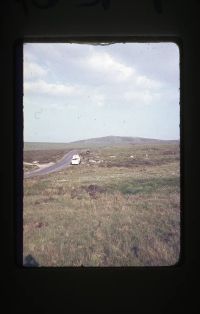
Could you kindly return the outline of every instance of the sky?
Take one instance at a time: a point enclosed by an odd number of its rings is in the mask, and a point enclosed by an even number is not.
[[[24,48],[24,97],[23,101],[24,111],[24,142],[55,142],[66,143],[79,140],[105,136],[126,136],[165,139],[179,139],[180,108],[179,103],[179,80],[179,50],[177,45],[173,43],[120,43],[109,45],[102,45],[59,43],[25,43]]]

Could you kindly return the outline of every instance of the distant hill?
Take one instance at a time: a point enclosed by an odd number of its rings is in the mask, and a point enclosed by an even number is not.
[[[34,142],[25,142],[24,145],[24,149],[25,151],[30,150],[44,150],[59,149],[80,148],[85,148],[113,146],[124,146],[128,145],[145,144],[175,144],[180,142],[177,140],[163,140],[146,138],[136,137],[111,136],[108,136],[104,137],[94,138],[82,140],[68,143],[56,143]]]
[[[141,144],[153,144],[178,142],[179,141],[175,141],[171,140],[172,141],[167,140],[151,139],[147,138],[133,137],[111,136],[107,136],[105,137],[94,138],[83,140],[82,140],[71,143],[70,144],[81,146],[83,145],[84,146],[116,146],[126,145]]]

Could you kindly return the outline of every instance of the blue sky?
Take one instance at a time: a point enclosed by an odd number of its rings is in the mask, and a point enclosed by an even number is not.
[[[54,43],[26,43],[24,49],[24,141],[43,142],[69,142],[84,139],[111,135],[140,137],[164,139],[179,139],[179,122],[180,118],[179,97],[179,50],[177,45],[173,43],[121,43],[104,46],[97,45]]]

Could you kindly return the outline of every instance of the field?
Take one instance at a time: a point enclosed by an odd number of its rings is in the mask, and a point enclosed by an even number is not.
[[[172,265],[178,262],[180,249],[180,159],[179,144],[173,143],[169,144],[151,144],[125,145],[121,147],[96,147],[80,150],[82,161],[79,166],[70,166],[62,171],[39,177],[24,179],[24,207],[23,211],[24,253],[24,264],[26,265],[27,256],[31,257],[41,266],[163,266]],[[43,149],[35,147],[24,152],[24,161],[31,163],[35,160],[43,163],[57,160],[71,148],[58,147],[54,148]],[[35,166],[26,164],[25,171]]]

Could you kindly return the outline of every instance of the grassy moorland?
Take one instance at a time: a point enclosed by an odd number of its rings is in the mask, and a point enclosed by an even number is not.
[[[126,145],[122,147],[98,148],[81,150],[82,162],[79,166],[71,166],[59,172],[39,177],[24,179],[24,258],[30,254],[42,266],[157,266],[172,265],[178,261],[180,248],[180,200],[179,145],[175,143],[167,144],[154,144]],[[49,161],[55,153],[49,150],[37,150],[37,160]],[[30,150],[24,159],[29,162],[35,158],[34,151]],[[63,148],[55,152],[57,157],[63,154]]]

